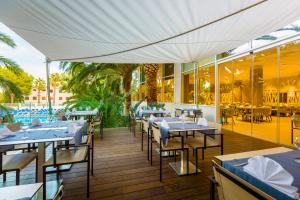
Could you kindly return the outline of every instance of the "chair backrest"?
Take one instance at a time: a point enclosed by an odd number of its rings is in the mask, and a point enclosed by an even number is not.
[[[152,125],[152,131],[154,140],[158,143],[160,143],[161,134],[160,133],[160,128],[158,126],[154,125]]]
[[[179,117],[182,113],[183,112],[179,109],[175,109],[175,117]]]
[[[254,186],[245,181],[239,177],[233,174],[213,161],[213,170],[216,182],[217,182],[217,189],[219,200],[239,200],[243,199],[244,200],[265,199],[273,199],[273,198],[265,193]]]
[[[300,128],[300,115],[296,114],[294,116],[293,114],[292,120],[293,124],[293,128]]]
[[[12,131],[15,132],[20,130],[21,128],[22,123],[18,122],[19,123],[15,123],[7,125],[7,128]]]
[[[222,132],[222,124],[209,121],[208,124],[208,126],[215,127],[217,128],[215,132],[216,134],[218,134],[213,137],[207,137],[211,140],[212,140],[216,141],[213,143],[221,145],[222,140],[221,139],[222,136],[220,135]]]
[[[148,121],[145,119],[142,120],[143,130],[147,132],[148,132]]]

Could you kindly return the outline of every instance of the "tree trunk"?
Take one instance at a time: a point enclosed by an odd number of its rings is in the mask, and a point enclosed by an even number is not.
[[[56,87],[53,87],[53,106],[55,106],[55,102],[56,94]]]
[[[11,103],[14,103],[14,94],[12,94],[11,93],[10,98]]]
[[[131,86],[132,76],[130,75],[131,76],[124,77],[123,80],[123,85],[124,89],[123,87],[125,93],[127,93],[124,95],[127,95],[125,99],[125,113],[128,113],[131,105],[131,95],[127,94],[130,92]]]
[[[152,103],[157,102],[157,73],[159,69],[159,68],[158,64],[145,64],[144,67],[145,74],[146,80],[146,91],[147,103]]]

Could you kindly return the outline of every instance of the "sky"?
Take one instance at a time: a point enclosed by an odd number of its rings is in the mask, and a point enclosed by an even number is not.
[[[13,39],[16,44],[16,48],[12,48],[6,45],[4,45],[0,43],[0,55],[10,59],[14,61],[25,71],[29,73],[35,77],[36,78],[40,77],[41,78],[46,79],[45,58],[45,56],[40,52],[19,36],[14,32],[7,27],[2,23],[0,21],[0,32],[5,34],[9,36]],[[51,62],[50,65],[49,70],[50,68],[50,73],[59,72],[60,72],[59,67],[59,62]]]

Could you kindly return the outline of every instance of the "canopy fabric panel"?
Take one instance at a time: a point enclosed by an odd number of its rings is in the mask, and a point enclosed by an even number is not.
[[[47,1],[33,0],[10,0],[8,1],[0,1],[0,20],[41,52],[51,60],[61,60],[112,63],[186,63],[218,54],[236,47],[262,35],[269,33],[295,21],[300,18],[300,0],[294,0],[178,0],[83,0],[51,0]]]

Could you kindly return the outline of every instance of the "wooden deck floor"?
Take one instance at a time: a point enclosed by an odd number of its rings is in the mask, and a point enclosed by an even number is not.
[[[125,128],[119,129],[111,129],[105,131],[103,140],[96,140],[95,145],[95,164],[94,175],[91,179],[91,188],[90,199],[117,200],[153,199],[157,200],[162,199],[170,199],[174,200],[185,199],[209,199],[209,184],[207,176],[212,174],[211,165],[211,160],[213,156],[219,154],[219,150],[211,149],[207,150],[205,160],[200,162],[200,166],[202,173],[197,176],[193,175],[189,176],[179,177],[168,167],[168,163],[173,158],[164,159],[163,183],[159,182],[159,159],[158,155],[154,154],[154,161],[152,166],[148,163],[146,151],[141,152],[140,133],[135,137]],[[86,164],[79,164],[73,166],[72,170],[63,174],[65,189],[65,199],[85,199],[86,193]],[[225,132],[224,140],[225,144],[224,151],[225,154],[273,147],[278,145],[264,141],[235,133]],[[34,176],[31,174],[35,171],[31,169],[35,166],[32,166],[22,172],[21,184],[33,182]],[[9,180],[14,181],[13,175]]]
[[[202,172],[199,176],[194,175],[190,176],[179,177],[168,167],[168,163],[171,159],[164,159],[164,174],[163,183],[159,182],[159,157],[155,153],[153,167],[147,161],[147,151],[141,152],[140,147],[140,134],[135,137],[125,129],[112,129],[105,132],[104,139],[96,141],[95,156],[95,173],[91,180],[91,195],[90,199],[118,200],[151,199],[170,199],[174,200],[178,199],[209,199],[209,183],[207,176],[212,174],[211,165],[211,160],[213,156],[219,154],[219,150],[207,150],[206,155],[206,159],[199,164]],[[277,145],[242,135],[232,133],[225,133],[225,154],[273,147]],[[65,190],[65,199],[85,199],[85,166],[76,165],[71,171],[64,174]]]

